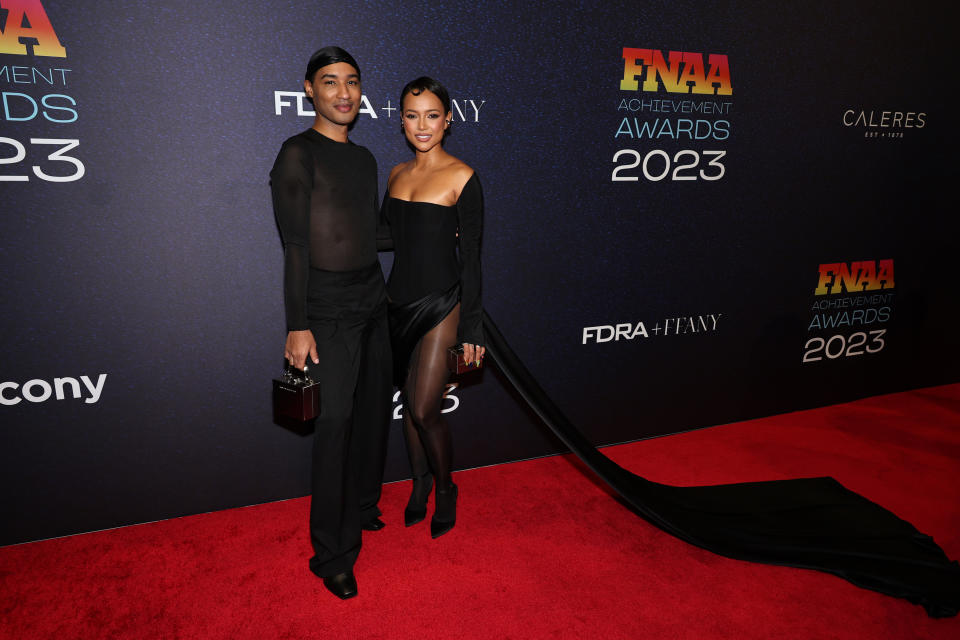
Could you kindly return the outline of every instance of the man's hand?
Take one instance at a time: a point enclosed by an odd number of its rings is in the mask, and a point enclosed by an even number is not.
[[[287,336],[284,355],[288,362],[299,370],[303,370],[308,356],[311,358],[313,364],[319,364],[319,359],[315,340],[310,330],[302,330],[298,331],[290,331]]]

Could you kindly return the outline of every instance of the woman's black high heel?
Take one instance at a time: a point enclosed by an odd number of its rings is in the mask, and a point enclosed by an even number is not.
[[[456,484],[451,483],[451,487],[446,491],[441,491],[438,489],[435,493],[435,512],[431,522],[431,535],[434,539],[448,532],[454,527],[456,520],[456,505],[458,494],[458,488]]]
[[[413,479],[413,488],[407,505],[404,512],[404,523],[407,528],[420,522],[426,518],[426,506],[428,497],[433,486],[433,477],[429,472]]]

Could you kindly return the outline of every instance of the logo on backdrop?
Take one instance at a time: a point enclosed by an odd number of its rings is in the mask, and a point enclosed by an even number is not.
[[[3,167],[0,173],[0,182],[27,182],[37,179],[48,182],[71,182],[81,179],[86,172],[82,161],[69,154],[81,144],[78,139],[40,135],[36,129],[69,125],[78,120],[77,102],[69,93],[74,71],[66,65],[67,52],[40,0],[0,0],[0,87],[0,114],[5,130],[16,137],[0,136],[0,155]]]
[[[622,51],[623,74],[619,81],[621,96],[617,105],[619,123],[613,135],[616,142],[632,144],[614,152],[611,182],[701,181],[719,181],[725,174],[724,156],[727,152],[719,147],[731,136],[732,83],[728,56],[723,54],[662,50],[624,47]]]
[[[34,56],[66,57],[66,50],[62,45],[42,5],[40,0],[0,0],[0,8],[7,11],[5,23],[0,26],[0,54],[28,55],[28,46],[32,47]]]
[[[842,115],[843,126],[850,129],[863,132],[863,138],[884,139],[903,139],[905,134],[915,129],[923,129],[926,125],[927,113],[918,111],[909,111],[851,108],[844,111]]]
[[[885,334],[887,330],[884,325],[891,320],[894,297],[894,259],[819,264],[814,292],[815,299],[811,307],[812,315],[808,323],[807,333],[819,334],[809,338],[804,345],[802,363],[809,363],[874,354],[883,350],[886,344]]]
[[[458,383],[450,383],[446,385],[446,390],[443,396],[443,400],[449,404],[441,408],[441,413],[449,413],[457,410],[460,404],[460,399],[452,393],[458,388]],[[401,402],[401,391],[396,391],[393,396],[393,400],[394,406],[392,414],[394,420],[398,420],[402,419],[403,404]]]
[[[658,337],[668,337],[697,334],[716,332],[722,313],[671,317],[646,322],[642,321],[583,327],[581,344],[618,342],[622,340],[629,341],[636,339],[648,339]]]
[[[101,397],[107,376],[104,372],[93,378],[82,374],[79,378],[69,377],[58,377],[49,382],[43,379],[32,379],[22,383],[11,381],[0,383],[0,404],[7,406],[14,406],[25,400],[31,403],[40,403],[52,400],[60,401],[82,399],[84,404],[96,404]]]
[[[312,104],[303,91],[286,91],[274,90],[274,115],[281,116],[289,112],[295,112],[298,117],[307,117],[312,118],[316,115],[312,108]],[[476,123],[480,121],[481,111],[487,100],[476,98],[459,98],[451,100],[451,110],[454,121]],[[364,117],[374,120],[391,120],[399,109],[389,98],[385,101],[378,101],[376,108],[368,96],[365,94],[361,96],[361,104],[357,118]]]

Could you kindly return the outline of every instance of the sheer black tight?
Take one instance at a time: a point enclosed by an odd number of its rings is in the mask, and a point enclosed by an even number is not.
[[[446,351],[456,344],[460,310],[459,303],[439,324],[420,339],[411,356],[407,378],[404,389],[403,431],[407,447],[408,456],[415,483],[432,471],[438,492],[448,492],[452,487],[451,471],[452,463],[452,441],[449,427],[441,412],[442,401],[449,375],[446,363]]]

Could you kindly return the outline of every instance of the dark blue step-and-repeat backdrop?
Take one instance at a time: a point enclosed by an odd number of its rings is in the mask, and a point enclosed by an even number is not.
[[[376,154],[381,178],[410,155],[399,128],[398,94],[405,81],[426,73],[446,83],[454,100],[450,151],[475,167],[485,186],[484,304],[530,369],[571,418],[598,444],[621,442],[960,379],[955,283],[957,118],[949,97],[951,21],[918,6],[886,1],[866,3],[671,2],[428,3],[232,1],[142,3],[130,1],[0,0],[0,158],[2,334],[0,345],[0,545],[304,495],[308,491],[309,436],[272,424],[269,382],[283,366],[282,251],[271,208],[268,173],[282,140],[313,123],[301,80],[307,58],[320,45],[339,44],[354,54],[363,71],[363,108],[350,137]],[[493,367],[452,387],[443,403],[454,432],[458,469],[554,453],[563,447],[523,408]],[[408,477],[398,420],[393,421],[386,481]]]

